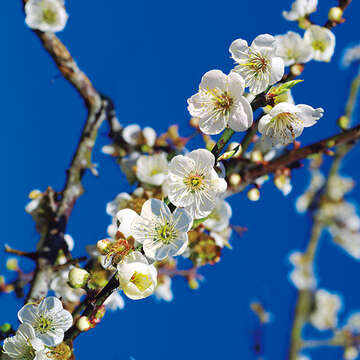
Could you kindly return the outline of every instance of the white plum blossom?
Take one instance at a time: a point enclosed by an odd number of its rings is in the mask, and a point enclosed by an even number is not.
[[[174,256],[182,254],[186,250],[188,242],[188,237],[187,233],[192,227],[193,219],[189,213],[183,208],[177,208],[172,214],[167,205],[163,202],[157,199],[149,199],[143,204],[140,216],[130,209],[120,210],[117,217],[122,227],[130,226],[127,230],[139,244],[142,244],[146,256],[155,260],[162,260],[169,256]]]
[[[132,184],[136,181],[136,165],[137,161],[140,156],[140,153],[135,151],[136,152],[131,152],[130,156],[125,157],[121,159],[120,163],[120,167],[121,169],[124,173],[129,183]]]
[[[286,145],[294,141],[299,136],[302,134],[304,128],[312,126],[323,116],[323,109],[319,108],[315,109],[310,106],[302,104],[298,105],[295,105],[283,102],[278,104],[266,115],[261,118],[259,124],[259,132],[262,133],[264,141],[273,145],[279,144]]]
[[[112,311],[115,311],[119,309],[121,310],[122,309],[125,307],[125,303],[123,298],[118,291],[117,292],[113,292],[105,301],[104,304],[106,308]]]
[[[227,227],[221,231],[217,232],[218,231],[210,231],[210,235],[215,241],[216,245],[222,248],[225,246],[226,246],[231,249],[231,245],[229,243],[230,237],[231,239],[232,230],[230,226]]]
[[[344,53],[342,60],[342,64],[344,67],[348,67],[349,66],[353,63],[359,63],[360,61],[360,44],[353,46],[348,48]]]
[[[329,62],[334,52],[336,40],[334,35],[331,30],[327,29],[327,28],[316,25],[311,25],[306,31],[304,35],[304,41],[311,46],[312,50],[313,59],[319,61]]]
[[[134,251],[125,257],[117,266],[118,273],[117,274],[121,287],[126,296],[134,300],[145,298],[151,295],[154,291],[157,285],[157,271],[154,265],[150,265],[145,257],[138,251]]]
[[[313,55],[312,48],[299,34],[291,31],[288,31],[285,35],[281,35],[275,36],[277,46],[276,49],[276,55],[282,58],[286,67],[297,63],[303,64],[311,60]]]
[[[249,87],[250,92],[256,95],[266,90],[268,86],[272,85],[280,80],[284,73],[284,63],[282,59],[276,55],[276,39],[272,36],[268,34],[264,34],[256,37],[249,48],[247,41],[242,39],[238,39],[233,42],[230,47],[230,52],[237,65],[233,71],[237,72],[244,78],[246,87]]]
[[[215,157],[210,151],[203,149],[199,149],[191,152],[185,156],[181,155],[174,156],[169,165],[169,173],[167,181],[165,183],[165,190],[170,200],[175,206],[182,207],[189,211],[192,216],[196,219],[208,216],[214,208],[216,203],[216,198],[222,193],[226,191],[227,185],[226,181],[218,176],[214,169],[215,161]]]
[[[209,230],[217,232],[220,232],[226,229],[229,225],[229,221],[232,215],[232,210],[230,204],[226,201],[217,197],[215,204],[215,208],[212,211],[208,217],[202,224]]]
[[[310,316],[310,321],[314,327],[320,330],[324,330],[336,328],[338,321],[338,312],[340,311],[342,303],[340,297],[327,291],[323,289],[321,289],[315,292],[315,310]]]
[[[23,306],[18,313],[18,318],[21,323],[26,323],[32,326],[35,331],[36,337],[43,341],[44,344],[48,346],[55,346],[61,343],[64,337],[64,332],[72,326],[73,320],[71,313],[63,308],[61,301],[55,297],[51,296],[41,301],[39,305],[30,304]]]
[[[253,114],[251,106],[247,99],[243,96],[245,85],[243,78],[237,73],[231,72],[228,76],[219,70],[211,70],[203,75],[199,88],[199,92],[188,99],[188,110],[192,116],[199,118],[199,128],[204,134],[213,135],[218,134],[224,130],[227,125],[235,131],[245,131],[252,125],[253,119]]]
[[[18,329],[15,335],[4,340],[3,350],[6,355],[13,359],[26,360],[43,360],[48,359],[46,353],[47,351],[42,341],[36,337],[35,332],[31,325],[27,324],[21,324]]]
[[[147,145],[150,147],[154,146],[156,139],[156,133],[154,129],[150,127],[146,127],[142,130],[139,125],[135,124],[134,124],[126,126],[123,130],[122,135],[124,140],[129,144],[135,146],[143,145]]]
[[[26,2],[25,9],[26,17],[25,22],[30,28],[39,30],[45,32],[57,32],[62,31],[65,27],[68,18],[68,14],[67,14],[63,4],[58,0],[29,0]]]
[[[289,258],[290,263],[295,267],[290,274],[289,277],[291,281],[297,289],[302,290],[308,289],[312,289],[316,288],[316,284],[317,284],[315,276],[314,276],[312,264],[302,252],[296,251],[291,254]]]
[[[166,300],[164,301],[171,302],[173,299],[173,294],[171,289],[171,285],[172,281],[170,277],[165,275],[161,277],[161,281],[159,281],[154,293],[157,299],[162,300]]]
[[[290,11],[283,11],[283,16],[286,20],[293,21],[298,20],[316,11],[318,0],[295,0],[293,3]]]
[[[152,155],[149,156],[143,155],[139,157],[136,163],[136,173],[137,177],[140,182],[145,183],[152,185],[158,186],[162,185],[166,177],[168,169],[168,162],[164,153]]]

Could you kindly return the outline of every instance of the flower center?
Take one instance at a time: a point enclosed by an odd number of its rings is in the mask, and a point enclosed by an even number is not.
[[[320,40],[314,40],[312,43],[312,45],[313,49],[317,51],[324,52],[326,50],[327,44]]]
[[[259,73],[264,73],[269,72],[269,60],[263,56],[258,52],[250,49],[249,61],[250,62],[246,64],[242,64],[240,65],[249,66],[256,74]]]
[[[195,192],[203,189],[204,183],[204,177],[198,174],[191,174],[184,180],[185,184],[190,190],[191,193],[195,193]]]
[[[51,318],[47,318],[42,315],[40,315],[36,321],[36,322],[34,325],[34,329],[38,332],[42,334],[47,333],[48,331],[53,329],[52,324],[52,320]]]
[[[269,125],[274,130],[275,134],[276,135],[281,137],[285,139],[287,138],[287,135],[286,131],[289,130],[293,138],[295,138],[295,133],[294,131],[293,124],[301,124],[302,122],[301,120],[296,114],[287,112],[283,112],[274,117]]]
[[[227,92],[225,92],[215,97],[215,108],[221,110],[225,112],[229,111],[233,103],[233,99],[231,98]]]
[[[173,238],[174,239],[177,236],[176,231],[171,224],[167,221],[166,221],[164,225],[159,225],[161,226],[156,227],[155,232],[156,230],[156,238],[161,241],[165,244],[169,244]]]
[[[54,11],[49,8],[45,8],[44,10],[43,8],[43,12],[42,14],[44,22],[46,22],[48,24],[53,24],[55,23],[57,19],[57,15],[55,11]]]
[[[161,170],[157,168],[155,168],[150,171],[150,176],[153,176],[161,173]]]
[[[153,284],[148,275],[140,273],[139,273],[135,271],[130,280],[130,282],[131,282],[142,292],[148,289]]]

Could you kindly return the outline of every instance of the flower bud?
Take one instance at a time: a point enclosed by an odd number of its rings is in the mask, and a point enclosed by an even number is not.
[[[87,331],[92,327],[92,326],[88,317],[84,316],[82,316],[77,320],[76,325],[77,329],[82,332]]]
[[[16,258],[9,258],[6,263],[6,268],[11,271],[17,271],[19,269],[18,264],[18,262]]]
[[[173,125],[169,127],[167,133],[170,139],[175,140],[179,138],[178,127],[177,125]]]
[[[249,200],[254,201],[258,201],[260,197],[260,193],[259,189],[255,188],[252,188],[252,189],[248,191],[247,196]]]
[[[238,174],[234,173],[229,176],[229,184],[234,187],[238,186],[241,182],[241,176]]]
[[[37,199],[42,196],[42,192],[40,190],[34,189],[36,190],[32,190],[29,194],[30,195],[28,195],[30,199],[35,200],[33,199]]]
[[[355,346],[346,347],[346,348],[344,352],[344,359],[347,360],[354,360],[358,357],[359,353]]]
[[[274,181],[275,186],[279,189],[283,189],[287,182],[287,178],[286,175],[282,174],[280,175],[275,176]]]
[[[83,288],[87,283],[89,279],[90,275],[85,269],[74,267],[76,268],[71,269],[69,273],[68,280],[69,285],[75,289],[79,288]]]
[[[194,290],[198,289],[199,285],[198,281],[194,278],[190,278],[188,281],[189,287]]]
[[[290,69],[291,73],[295,76],[300,76],[304,69],[304,66],[300,64],[295,64],[290,67]]]
[[[102,255],[106,255],[108,252],[110,247],[111,241],[110,239],[102,239],[97,242],[97,249],[100,253]]]
[[[343,10],[339,7],[331,7],[328,14],[328,18],[331,22],[332,21],[339,23],[343,21],[342,20]]]
[[[304,17],[298,19],[298,26],[302,29],[306,30],[308,28],[312,25],[309,19],[308,19]]]
[[[198,128],[199,124],[199,118],[196,117],[192,117],[190,120],[189,124],[191,124],[189,125],[195,128]]]
[[[251,161],[256,162],[262,162],[263,160],[263,156],[261,152],[262,151],[257,150],[253,150],[255,151],[252,151],[250,156],[251,160]]]
[[[338,118],[337,123],[339,127],[343,130],[345,130],[349,128],[350,122],[349,118],[346,116],[340,116],[342,117]]]

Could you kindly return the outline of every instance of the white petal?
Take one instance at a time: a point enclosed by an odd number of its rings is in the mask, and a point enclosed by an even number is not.
[[[284,74],[284,62],[282,58],[278,57],[273,57],[271,60],[271,71],[270,84],[268,85],[271,85],[279,81],[280,81]]]
[[[231,45],[230,46],[230,52],[234,60],[240,60],[246,61],[248,58],[249,49],[247,41],[246,41],[242,39],[236,39],[238,40],[233,41]]]
[[[227,77],[222,71],[218,70],[211,70],[204,74],[201,81],[200,85],[200,89],[206,89],[210,90],[216,88],[220,89],[221,90],[226,90],[227,86]]]
[[[244,131],[246,130],[252,125],[253,121],[253,112],[250,104],[246,98],[242,97],[241,97],[237,100],[239,101],[239,105],[234,109],[235,111],[231,113],[229,119],[228,124],[231,129],[235,131]]]
[[[116,215],[116,217],[120,224],[118,228],[119,231],[123,233],[126,238],[132,235],[132,230],[131,225],[133,221],[139,218],[139,215],[134,211],[130,209],[124,209],[119,211]]]

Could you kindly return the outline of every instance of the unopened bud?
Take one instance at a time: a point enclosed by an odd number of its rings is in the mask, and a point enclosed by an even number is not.
[[[114,146],[112,145],[106,145],[104,146],[103,146],[101,150],[102,152],[103,153],[109,155],[114,155],[116,154],[116,150]]]
[[[295,76],[300,76],[304,69],[304,66],[300,64],[295,64],[290,67],[290,69],[291,73]]]
[[[101,253],[99,254],[106,255],[108,253],[111,242],[111,240],[109,239],[102,239],[97,242],[97,250]]]
[[[340,116],[342,117],[338,118],[337,122],[339,127],[343,130],[345,130],[349,128],[350,122],[349,118],[346,116]]]
[[[190,278],[188,281],[189,287],[194,290],[198,289],[199,285],[198,281],[194,278]]]
[[[190,126],[195,127],[193,128],[198,128],[199,124],[199,118],[195,117],[192,117],[189,122]]]
[[[234,187],[238,186],[241,182],[241,176],[238,174],[234,173],[229,176],[229,184]]]
[[[89,279],[90,275],[85,269],[74,267],[76,268],[71,269],[69,273],[68,280],[69,285],[74,288],[83,288],[87,283]]]
[[[282,174],[280,175],[275,176],[274,181],[275,186],[279,189],[283,189],[287,182],[287,178],[286,175]]]
[[[254,201],[258,201],[260,197],[260,193],[259,189],[255,188],[252,188],[252,189],[248,191],[247,196],[249,200]]]
[[[178,127],[177,125],[173,125],[169,127],[167,133],[170,139],[174,140],[178,139],[179,135],[178,131]]]
[[[77,329],[82,332],[87,331],[92,327],[92,325],[88,317],[84,316],[82,316],[77,320],[76,325]]]
[[[18,264],[18,262],[16,258],[9,258],[6,263],[6,268],[11,271],[17,271],[19,269]]]
[[[359,353],[355,346],[346,347],[346,348],[344,352],[344,359],[347,360],[354,360],[358,357]]]
[[[312,25],[309,19],[308,19],[304,17],[298,19],[298,26],[302,29],[306,30],[308,28]]]
[[[253,150],[255,151],[252,151],[250,156],[251,160],[251,161],[256,162],[262,162],[263,160],[263,156],[261,152],[262,151],[257,150]]]
[[[29,198],[33,200],[38,198],[41,197],[42,193],[40,190],[34,189],[36,190],[32,190],[29,194]]]
[[[328,19],[331,21],[338,22],[336,23],[341,23],[342,21],[343,10],[339,7],[332,7],[329,11],[328,15]]]

